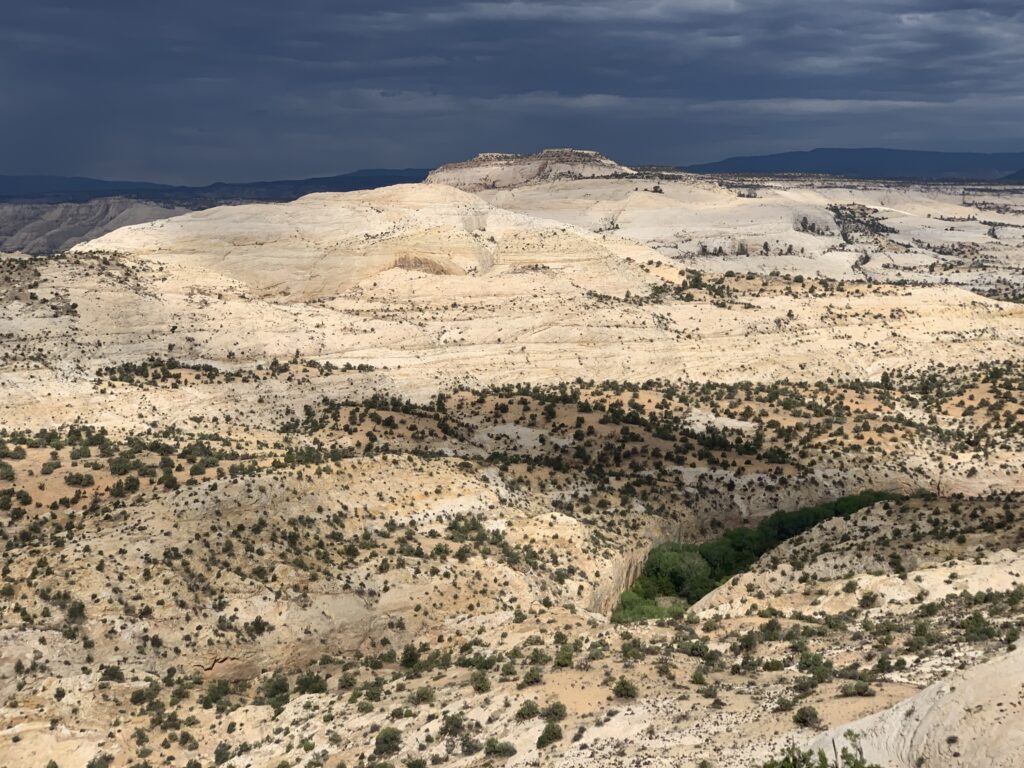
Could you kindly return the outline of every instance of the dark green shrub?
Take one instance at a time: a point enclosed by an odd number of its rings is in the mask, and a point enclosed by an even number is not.
[[[637,697],[637,689],[635,685],[624,677],[620,677],[613,687],[613,694],[618,698],[623,698],[632,699]]]
[[[516,748],[512,743],[505,741],[500,741],[493,737],[489,737],[485,743],[484,748],[484,754],[488,756],[501,757],[510,757],[516,754]]]
[[[474,691],[478,693],[485,693],[491,690],[491,684],[485,671],[477,669],[470,675],[470,683]]]
[[[524,721],[538,716],[540,712],[540,708],[536,701],[532,700],[528,700],[523,703],[515,714],[515,718],[520,721]]]
[[[520,689],[521,688],[542,683],[543,676],[539,667],[533,666],[526,670],[519,684]]]
[[[799,708],[793,715],[793,721],[797,724],[805,727],[816,728],[822,724],[818,713],[814,706],[806,705]]]
[[[402,737],[401,732],[396,728],[388,726],[381,729],[377,734],[375,738],[374,755],[390,755],[399,751]]]
[[[567,715],[567,708],[561,702],[555,701],[543,709],[540,714],[545,720],[552,721],[562,721]]]
[[[327,683],[325,679],[316,673],[310,672],[300,675],[295,682],[295,689],[298,694],[323,693],[327,692]]]
[[[214,754],[214,761],[216,765],[223,765],[231,756],[231,745],[225,742],[220,742],[215,749]]]
[[[281,671],[273,673],[275,674],[263,682],[260,691],[266,703],[274,708],[276,712],[280,712],[288,703],[290,699],[289,691],[290,689],[288,681],[285,675]]]
[[[561,727],[555,722],[549,720],[546,724],[536,743],[537,749],[542,749],[557,741],[561,740],[563,735]]]

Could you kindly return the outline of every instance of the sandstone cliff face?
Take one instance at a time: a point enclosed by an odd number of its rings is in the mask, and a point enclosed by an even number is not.
[[[665,519],[652,519],[636,544],[617,553],[616,557],[611,561],[603,579],[595,580],[590,601],[586,608],[593,613],[608,615],[614,610],[623,592],[628,589],[640,575],[651,547],[669,538],[671,523]]]

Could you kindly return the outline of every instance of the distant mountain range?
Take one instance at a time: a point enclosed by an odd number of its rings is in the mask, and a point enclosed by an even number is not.
[[[87,199],[91,197],[108,196],[146,192],[155,192],[171,189],[168,185],[144,182],[112,181],[81,177],[53,176],[15,176],[0,176],[0,198],[37,199],[60,197]]]
[[[424,181],[430,169],[367,169],[334,176],[286,180],[243,182],[219,182],[204,186],[180,186],[138,181],[115,181],[73,176],[0,175],[0,202],[79,203],[105,197],[124,197],[189,208],[207,207],[224,202],[264,201],[287,201],[315,192],[343,192]],[[911,179],[1024,182],[1024,153],[962,153],[870,148],[854,149],[820,148],[811,150],[766,155],[735,157],[715,162],[679,167],[685,171],[707,174],[823,174],[856,178]]]
[[[177,186],[145,182],[101,180],[83,177],[43,176],[0,176],[0,200],[29,200],[45,202],[81,202],[102,197],[121,196],[160,202],[201,206],[224,201],[265,201],[290,200],[315,192],[342,192],[381,187],[401,183],[415,183],[425,179],[429,169],[367,169],[340,175],[305,179],[232,183],[220,182],[201,187]]]
[[[778,174],[822,174],[861,178],[917,179],[993,181],[998,180],[1024,180],[1024,152],[1008,153],[964,153],[868,148],[820,148],[807,151],[799,151],[757,156],[735,157],[716,162],[687,166],[683,170],[697,173]]]

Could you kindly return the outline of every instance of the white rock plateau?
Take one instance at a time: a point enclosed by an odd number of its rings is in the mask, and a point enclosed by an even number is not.
[[[396,185],[366,192],[312,194],[290,203],[224,206],[119,230],[73,248],[75,252],[114,251],[211,272],[246,283],[259,295],[288,296],[297,301],[336,296],[364,280],[394,267],[446,276],[487,272],[498,265],[531,265],[564,266],[587,261],[588,273],[613,268],[626,257],[645,259],[656,255],[648,249],[625,239],[604,237],[584,229],[500,209],[467,192],[437,184]]]

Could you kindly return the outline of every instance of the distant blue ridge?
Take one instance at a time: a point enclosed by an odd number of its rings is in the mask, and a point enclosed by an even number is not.
[[[680,168],[690,172],[710,174],[821,174],[866,179],[917,179],[977,181],[1024,180],[1024,152],[998,153],[943,152],[878,148],[820,148],[807,151],[798,151],[756,156],[735,157],[715,162],[687,166]]]

